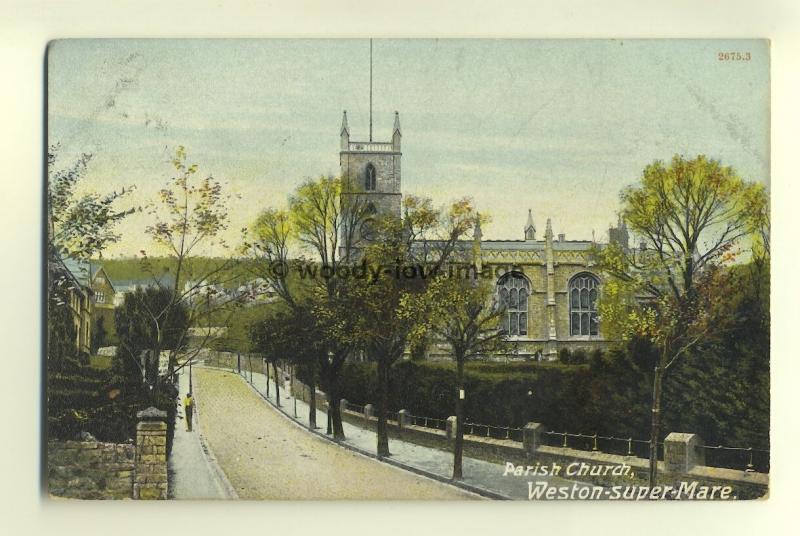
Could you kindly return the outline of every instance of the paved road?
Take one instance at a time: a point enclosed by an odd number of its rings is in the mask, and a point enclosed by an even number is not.
[[[225,485],[215,470],[209,458],[209,453],[205,452],[200,437],[202,430],[199,421],[199,416],[195,415],[193,432],[186,431],[184,411],[181,403],[179,406],[172,449],[168,463],[168,471],[170,482],[170,498],[177,499],[223,499],[230,498]],[[184,368],[179,376],[179,391],[182,399],[188,389],[188,373]]]
[[[552,476],[523,477],[505,476],[505,464],[465,457],[463,459],[463,483],[510,499],[529,500],[529,481],[536,483],[545,483],[549,486],[570,488],[575,487],[579,488],[590,487],[588,484]],[[451,452],[428,447],[397,439],[389,438],[389,445],[392,459],[403,464],[446,479],[452,475],[453,457]],[[346,437],[345,443],[365,452],[374,453],[376,449],[376,432],[345,422],[343,426]],[[252,386],[266,396],[266,376],[256,372],[243,372],[242,377],[249,382],[252,375]],[[281,389],[281,405],[288,414],[294,416],[293,399],[282,384]],[[308,426],[308,406],[304,402],[297,400],[297,420],[304,425]],[[317,414],[317,424],[325,431],[327,415],[318,409]],[[275,398],[275,381],[270,381],[269,399],[274,402]]]
[[[203,431],[218,461],[240,498],[247,499],[468,499],[475,496],[448,485],[437,482],[362,456],[310,434],[267,405],[249,386],[233,373],[199,367],[194,369],[194,383],[199,386],[197,400],[203,421]]]

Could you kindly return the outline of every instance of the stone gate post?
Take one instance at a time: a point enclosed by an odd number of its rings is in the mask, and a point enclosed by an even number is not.
[[[705,465],[705,451],[701,448],[704,444],[703,440],[697,434],[685,433],[673,433],[668,434],[664,441],[664,460],[667,473],[687,474],[695,465]]]
[[[133,499],[168,499],[168,493],[166,440],[167,436],[167,413],[154,407],[150,407],[137,413],[138,422],[136,438],[133,495]]]
[[[374,406],[371,404],[366,404],[364,407],[364,424],[365,428],[369,429],[370,421],[374,414]]]
[[[523,447],[529,459],[533,457],[537,449],[542,443],[542,434],[544,431],[544,425],[540,423],[528,422],[523,429]]]
[[[398,410],[398,425],[401,430],[408,427],[412,421],[412,417],[410,413],[404,409]]]
[[[457,416],[451,416],[446,419],[446,437],[450,440],[455,440],[457,433]]]

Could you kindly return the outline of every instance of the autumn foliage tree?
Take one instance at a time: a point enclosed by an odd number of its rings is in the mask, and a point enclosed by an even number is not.
[[[647,340],[655,347],[657,356],[653,369],[652,410],[650,438],[650,485],[656,485],[658,450],[661,435],[663,382],[666,373],[681,359],[698,352],[715,337],[723,336],[720,329],[722,310],[714,304],[726,287],[729,271],[721,269],[735,262],[748,237],[769,237],[764,215],[768,212],[767,196],[762,185],[743,181],[732,168],[701,155],[690,160],[676,155],[668,165],[658,160],[644,169],[640,183],[623,189],[621,215],[638,241],[637,247],[630,249],[619,244],[612,244],[597,252],[599,266],[607,275],[599,308],[605,332],[626,339],[636,337]]]
[[[223,294],[224,285],[233,280],[232,270],[236,261],[232,256],[212,264],[196,262],[215,248],[222,251],[230,249],[221,235],[228,227],[227,201],[231,196],[224,193],[222,183],[210,175],[202,177],[197,164],[188,164],[185,147],[179,146],[172,161],[174,174],[159,192],[157,201],[149,207],[147,212],[155,221],[144,229],[170,260],[170,278],[164,278],[156,272],[145,251],[141,251],[143,269],[150,275],[155,286],[169,291],[170,298],[156,309],[143,311],[156,333],[150,351],[157,357],[164,348],[164,334],[173,332],[171,322],[177,308],[186,311],[187,321],[180,334],[178,344],[169,349],[169,377],[173,375],[177,368],[178,349],[185,348],[190,328],[199,328],[203,340],[196,346],[205,347],[214,335],[212,329],[225,321],[219,313],[226,312],[227,318],[236,310],[228,307],[238,303]],[[193,359],[194,355],[187,355],[184,365]]]

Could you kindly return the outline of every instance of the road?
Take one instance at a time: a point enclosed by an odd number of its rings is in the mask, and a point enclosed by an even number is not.
[[[194,381],[198,386],[196,399],[202,418],[203,433],[220,466],[241,499],[372,499],[376,500],[399,499],[411,500],[428,499],[469,499],[477,496],[451,486],[416,475],[355,453],[310,434],[267,405],[246,383],[230,372],[199,367],[194,369]]]

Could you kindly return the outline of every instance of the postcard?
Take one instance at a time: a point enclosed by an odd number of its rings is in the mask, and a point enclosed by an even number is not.
[[[52,498],[76,499],[665,501],[763,499],[770,493],[770,42],[765,40],[653,40],[367,39],[68,39],[51,41],[47,49],[46,317],[43,365],[46,493]]]

